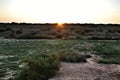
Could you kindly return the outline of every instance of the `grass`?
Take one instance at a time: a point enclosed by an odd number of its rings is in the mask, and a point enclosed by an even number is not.
[[[60,62],[58,54],[54,53],[55,54],[49,54],[47,55],[43,54],[39,55],[41,54],[28,56],[21,62],[25,64],[21,69],[21,70],[15,78],[14,80],[47,80],[55,75],[56,75],[56,74],[59,70],[60,66]]]
[[[95,55],[96,54],[99,55],[103,58],[99,60],[99,63],[112,64],[120,64],[120,42],[119,44],[116,40],[116,42],[108,43],[109,42],[105,43],[101,43],[95,46],[94,51],[96,51]]]
[[[102,56],[102,59],[98,61],[101,63],[110,63],[120,64],[120,41],[107,41],[87,40],[55,40],[18,40],[10,39],[6,39],[4,40],[0,40],[0,77],[4,77],[8,71],[15,71],[15,74],[12,75],[16,75],[16,72],[20,70],[19,66],[21,61],[22,60],[27,56],[42,54],[49,54],[56,53],[60,52],[61,54],[65,55],[66,60],[70,61],[69,60],[75,61],[74,57],[72,57],[70,56],[74,54],[70,54],[69,56],[69,52],[73,51],[84,52],[86,53],[92,51],[97,52],[93,54]],[[88,46],[92,44],[95,47],[91,46]],[[91,48],[88,48],[89,47]]]
[[[73,46],[71,46],[78,43],[82,43],[79,41],[75,41],[75,42],[71,40],[64,40],[66,41],[58,40],[13,40],[8,39],[4,40],[0,40],[0,64],[1,62],[0,67],[0,75],[2,76],[6,76],[4,75],[8,72],[7,68],[8,69],[11,71],[19,70],[21,69],[17,66],[19,66],[19,62],[27,56],[34,54],[36,55],[39,54],[46,54],[57,53],[58,51],[59,50],[64,53],[65,53],[69,50],[73,49]]]

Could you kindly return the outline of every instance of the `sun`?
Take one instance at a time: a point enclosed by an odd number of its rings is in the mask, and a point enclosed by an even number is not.
[[[58,24],[57,22],[58,26],[62,26],[62,23],[59,22]]]
[[[58,28],[63,28],[63,23],[58,22],[57,25]]]

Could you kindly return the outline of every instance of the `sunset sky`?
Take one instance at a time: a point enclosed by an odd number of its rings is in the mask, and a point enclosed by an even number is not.
[[[115,23],[120,24],[120,0],[0,0],[0,22],[25,22],[30,23],[28,22],[35,23],[54,23],[58,22],[65,23]]]

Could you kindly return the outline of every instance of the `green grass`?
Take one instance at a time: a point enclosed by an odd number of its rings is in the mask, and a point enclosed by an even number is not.
[[[8,39],[2,40],[1,38],[0,43],[0,77],[5,76],[5,75],[8,71],[9,68],[9,71],[18,71],[21,69],[17,66],[19,66],[21,60],[23,60],[26,56],[42,54],[47,54],[56,53],[60,52],[60,53],[64,54],[69,57],[69,56],[68,52],[71,51],[85,52],[86,53],[92,50],[96,51],[95,55],[96,54],[102,56],[103,59],[102,59],[98,62],[103,63],[115,63],[120,64],[120,41],[105,41],[89,40],[13,40]],[[94,49],[90,48],[86,48],[86,43],[95,45]],[[70,57],[70,58],[74,60],[74,59]]]
[[[34,41],[30,40],[13,40],[8,39],[4,40],[0,40],[0,64],[1,62],[0,67],[0,75],[2,76],[7,73],[8,70],[7,69],[11,70],[12,71],[18,70],[21,69],[17,66],[19,66],[19,62],[27,56],[34,54],[36,55],[39,54],[43,54],[58,53],[58,51],[65,53],[69,50],[73,50],[74,46],[73,48],[73,45],[83,42],[84,41],[78,41],[68,40],[62,41],[64,40],[32,40]]]
[[[116,42],[108,43],[109,42],[105,43],[100,43],[94,47],[94,50],[97,52],[95,54],[99,55],[103,58],[99,60],[99,63],[112,64],[120,64],[120,42],[119,44],[116,40]]]
[[[39,55],[41,54],[36,55],[26,56],[27,57],[23,60],[22,60],[21,64],[22,63],[26,64],[21,68],[20,72],[18,72],[18,73],[14,80],[47,80],[52,77],[56,75],[60,68],[60,65],[59,54],[55,53],[53,54],[49,54],[47,55],[43,54]]]

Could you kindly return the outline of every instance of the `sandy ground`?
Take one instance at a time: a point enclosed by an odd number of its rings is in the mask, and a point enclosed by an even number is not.
[[[59,74],[55,77],[49,80],[120,80],[120,65],[110,64],[99,64],[95,62],[91,59],[89,59],[88,58],[87,63],[70,63],[62,62],[61,64],[61,68]]]

